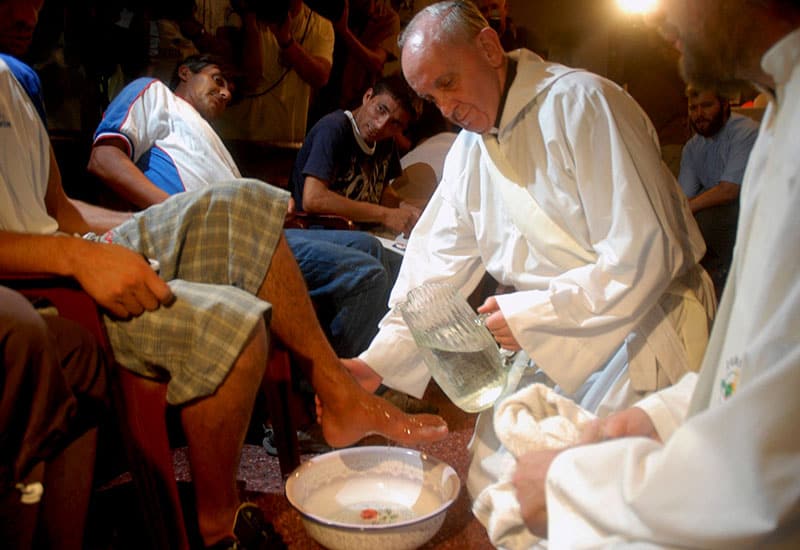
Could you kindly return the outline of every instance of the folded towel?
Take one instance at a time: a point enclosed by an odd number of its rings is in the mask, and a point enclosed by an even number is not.
[[[516,458],[530,451],[561,448],[578,442],[584,424],[596,416],[583,409],[574,402],[558,394],[544,384],[532,384],[509,396],[496,407],[493,420],[495,433],[502,446],[496,453],[483,462],[491,465],[497,476],[497,481],[488,485],[478,494],[473,503],[473,512],[485,527],[492,543],[499,548],[515,549],[546,547],[546,542],[531,534],[524,524],[511,480],[515,471]]]

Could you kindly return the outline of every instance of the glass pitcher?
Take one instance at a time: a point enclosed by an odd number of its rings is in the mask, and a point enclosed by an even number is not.
[[[468,412],[478,412],[493,405],[505,388],[507,373],[500,351],[492,335],[469,305],[466,300],[453,286],[442,283],[428,283],[411,290],[408,294],[405,301],[397,305],[418,346],[433,377],[444,392],[458,407]]]

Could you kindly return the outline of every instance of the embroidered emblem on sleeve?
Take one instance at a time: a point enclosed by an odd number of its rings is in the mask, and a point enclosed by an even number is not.
[[[720,380],[721,397],[723,401],[730,399],[736,391],[738,385],[742,364],[741,358],[737,356],[729,359],[726,361],[723,373]]]

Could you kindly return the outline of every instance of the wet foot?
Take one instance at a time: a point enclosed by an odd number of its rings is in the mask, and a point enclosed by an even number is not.
[[[399,443],[410,445],[441,440],[448,435],[447,426],[443,419],[436,415],[426,414],[408,415],[387,401],[364,390],[359,387],[357,394],[344,401],[338,399],[336,403],[328,403],[318,400],[317,414],[326,440],[330,445],[337,447],[350,445],[369,435],[380,435]]]

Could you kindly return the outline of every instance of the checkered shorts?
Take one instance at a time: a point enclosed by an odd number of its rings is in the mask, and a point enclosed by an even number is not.
[[[160,204],[147,209],[98,239],[123,245],[159,262],[161,277],[167,281],[176,297],[173,304],[128,320],[104,319],[117,362],[139,374],[168,380],[167,401],[172,404],[179,404],[213,393],[225,377],[242,350],[258,320],[269,310],[269,304],[255,297],[264,279],[280,235],[287,206],[288,194],[284,191],[255,180],[241,179],[210,186],[201,190],[177,194]]]

